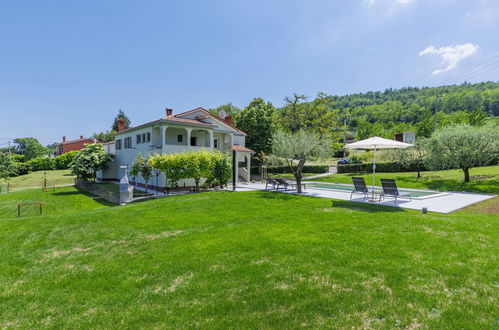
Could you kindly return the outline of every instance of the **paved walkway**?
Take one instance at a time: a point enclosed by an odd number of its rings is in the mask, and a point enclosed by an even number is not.
[[[428,211],[447,214],[476,203],[495,197],[495,195],[478,194],[458,192],[447,192],[449,193],[435,195],[434,197],[428,197],[424,199],[414,199],[411,201],[404,199],[399,199],[396,206],[394,200],[390,198],[380,203],[374,202],[364,201],[362,197],[358,195],[353,197],[352,201],[373,204],[377,204],[408,209],[420,210],[425,206]],[[350,192],[335,190],[328,190],[308,188],[302,195],[342,200],[350,200]],[[265,190],[265,184],[257,183],[244,184],[238,183],[236,191]],[[285,191],[279,190],[282,193],[287,193],[296,194],[296,191],[292,190]],[[415,188],[411,190],[417,191]]]

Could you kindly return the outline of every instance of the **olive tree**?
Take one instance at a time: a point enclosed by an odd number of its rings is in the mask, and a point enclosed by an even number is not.
[[[470,177],[469,170],[475,167],[493,164],[497,164],[499,159],[499,130],[497,126],[493,125],[488,125],[477,127],[464,124],[449,127],[439,130],[433,134],[428,143],[428,147],[429,153],[427,161],[427,165],[431,168],[436,170],[443,169],[460,168],[464,173],[464,182],[470,182]]]
[[[402,149],[397,150],[397,159],[401,164],[405,168],[411,171],[416,171],[418,180],[421,176],[421,171],[424,171],[426,167],[425,165],[428,156],[427,141],[425,138],[420,138],[415,142],[413,147]]]
[[[280,159],[284,160],[296,179],[298,193],[302,192],[301,188],[302,174],[303,167],[308,160],[325,157],[329,155],[331,142],[328,139],[316,133],[303,130],[294,133],[290,133],[282,131],[277,131],[273,138],[273,148],[272,157],[275,159]]]

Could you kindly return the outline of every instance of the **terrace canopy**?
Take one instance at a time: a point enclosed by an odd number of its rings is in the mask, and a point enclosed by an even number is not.
[[[375,171],[376,169],[376,149],[393,149],[406,148],[414,145],[397,141],[383,138],[379,137],[372,137],[367,139],[348,144],[345,145],[346,148],[353,149],[373,149],[374,151],[373,167],[372,188],[372,200],[374,200]]]

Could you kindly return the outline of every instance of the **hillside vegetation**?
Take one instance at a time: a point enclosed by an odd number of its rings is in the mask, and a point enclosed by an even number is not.
[[[335,109],[339,109],[340,114],[347,122],[348,130],[356,132],[359,139],[365,138],[376,135],[391,138],[396,133],[406,131],[417,131],[418,135],[428,137],[432,134],[433,120],[433,112],[436,107],[438,111],[437,120],[439,128],[454,123],[461,123],[478,124],[487,118],[499,116],[499,82],[484,82],[482,83],[420,88],[412,87],[398,89],[387,89],[383,91],[360,93],[341,96],[333,96]]]

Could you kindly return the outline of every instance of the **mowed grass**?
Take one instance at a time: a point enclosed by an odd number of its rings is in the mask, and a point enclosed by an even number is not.
[[[47,180],[47,186],[51,187],[54,186],[69,185],[74,184],[75,176],[71,172],[71,170],[53,170],[49,171],[38,171],[32,172],[28,174],[16,177],[11,178],[6,182],[3,180],[0,182],[1,192],[7,192],[7,182],[10,186],[10,191],[16,191],[25,189],[30,188],[40,188],[43,186],[45,177]]]
[[[375,184],[380,186],[380,178],[392,179],[396,179],[398,187],[409,188],[414,188],[444,191],[463,191],[479,193],[486,193],[499,194],[499,166],[490,166],[486,167],[481,167],[470,169],[471,182],[464,184],[464,175],[462,170],[430,171],[421,172],[422,177],[417,179],[417,172],[385,173],[376,173],[375,178]],[[328,176],[312,179],[314,181],[340,183],[352,183],[352,176],[363,176],[369,186],[372,182],[372,173],[349,173],[347,174],[333,174]]]
[[[18,204],[23,204],[42,203],[42,209],[43,215],[77,213],[82,211],[109,207],[113,205],[102,199],[90,194],[84,192],[73,186],[49,188],[47,193],[41,189],[28,189],[0,195],[0,221],[3,219],[18,218]],[[21,217],[39,216],[39,205],[25,205],[21,207]]]
[[[38,328],[42,327],[91,328],[295,328],[299,327],[338,328],[492,328],[497,316],[499,276],[497,267],[498,243],[498,215],[479,209],[462,211],[448,215],[427,214],[380,206],[269,192],[254,191],[241,193],[215,192],[172,197],[121,206],[39,217],[0,221],[0,323],[2,327]],[[60,196],[61,203],[70,196]]]

